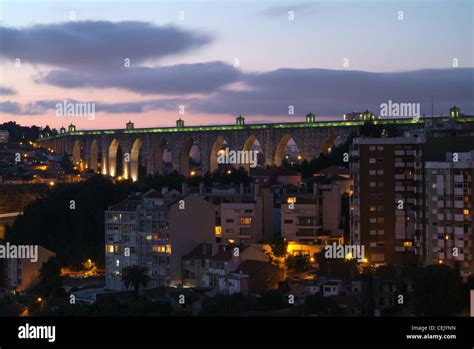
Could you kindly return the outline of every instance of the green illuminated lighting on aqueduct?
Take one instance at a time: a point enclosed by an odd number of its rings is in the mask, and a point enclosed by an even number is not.
[[[274,129],[309,128],[332,127],[351,127],[364,125],[365,121],[359,120],[351,121],[328,121],[309,123],[305,122],[289,123],[246,124],[244,125],[218,125],[198,126],[170,127],[149,128],[129,129],[101,130],[93,130],[71,131],[60,134],[42,138],[40,141],[73,135],[76,136],[99,135],[130,134],[153,133],[188,132],[228,131],[249,130]],[[416,120],[411,118],[404,119],[392,119],[382,120],[378,119],[370,122],[375,125],[399,125],[418,124],[422,125],[426,121],[432,120],[429,118]],[[474,116],[466,116],[457,118],[457,122],[474,122]],[[436,119],[441,119],[446,122],[450,121],[450,117],[437,117]]]

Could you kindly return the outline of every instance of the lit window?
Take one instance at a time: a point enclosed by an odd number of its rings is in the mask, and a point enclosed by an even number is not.
[[[289,204],[294,203],[292,204],[296,203],[296,197],[288,197],[287,199],[287,203]]]
[[[463,212],[464,215],[466,216],[470,214],[469,210],[468,209],[464,209]]]
[[[414,244],[410,241],[404,241],[403,244],[404,247],[412,247],[413,245]]]
[[[171,247],[168,243],[168,245],[157,245],[152,247],[152,251],[154,252],[163,253],[171,253]]]
[[[243,225],[250,225],[252,222],[252,218],[250,217],[241,217],[240,220],[240,224]]]
[[[114,245],[107,245],[106,249],[108,253],[113,253],[114,251]]]
[[[215,236],[217,237],[221,237],[222,233],[222,227],[220,226],[215,226]]]
[[[119,267],[120,266],[120,262],[117,258],[116,263],[116,267]]]

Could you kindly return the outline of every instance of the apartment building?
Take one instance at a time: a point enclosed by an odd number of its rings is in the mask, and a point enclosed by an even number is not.
[[[241,186],[221,186],[205,187],[202,183],[199,189],[199,196],[210,202],[214,206],[215,212],[215,231],[216,241],[226,244],[248,244],[261,243],[267,241],[271,241],[273,236],[272,215],[272,209],[273,197],[270,188],[261,188],[259,184],[252,184],[248,187]]]
[[[124,290],[125,286],[122,281],[123,269],[129,266],[138,265],[148,268],[150,275],[149,288],[174,285],[181,282],[181,257],[193,246],[200,242],[206,242],[210,243],[214,241],[213,207],[206,201],[194,195],[183,196],[177,191],[169,191],[165,189],[161,192],[151,190],[143,194],[134,195],[111,207],[105,212],[106,264],[106,289],[113,290]]]
[[[369,262],[379,264],[392,264],[401,265],[416,264],[420,262],[423,254],[424,185],[423,172],[423,146],[426,140],[422,135],[418,137],[371,138],[355,138],[351,150],[351,158],[350,169],[353,180],[353,195],[351,201],[351,243],[365,245],[365,255]]]
[[[281,228],[281,236],[289,242],[294,242],[302,244],[309,244],[324,245],[340,238],[343,234],[341,227],[341,195],[340,186],[334,183],[321,183],[315,182],[312,186],[302,187],[283,187],[279,197],[279,201]]]
[[[474,272],[474,239],[473,230],[474,226],[473,213],[473,191],[474,152],[446,153],[446,161],[427,161],[425,166],[426,180],[426,206],[427,210],[426,229],[426,263],[431,264],[435,263],[446,264],[460,271],[461,276],[468,276]]]

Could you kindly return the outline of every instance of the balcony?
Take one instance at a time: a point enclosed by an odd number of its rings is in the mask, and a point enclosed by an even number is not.
[[[308,228],[306,229],[301,229],[297,230],[296,235],[296,236],[301,237],[314,237],[319,236],[318,232],[320,231],[317,229],[312,229]]]

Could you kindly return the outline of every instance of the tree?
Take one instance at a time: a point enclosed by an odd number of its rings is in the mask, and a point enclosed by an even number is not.
[[[286,256],[287,251],[287,247],[288,243],[287,244],[286,240],[281,237],[277,238],[276,237],[271,245],[272,252],[275,257],[282,257]]]
[[[150,277],[148,273],[148,268],[136,265],[132,266],[126,267],[123,270],[122,280],[127,288],[133,287],[135,292],[135,296],[138,300],[140,286],[141,287],[146,288],[150,280]]]
[[[48,191],[46,195],[32,202],[24,208],[23,215],[19,216],[5,233],[5,239],[16,244],[37,244],[55,252],[58,262],[63,266],[78,270],[82,267],[82,262],[86,259],[91,258],[99,268],[104,266],[104,212],[109,206],[126,198],[131,191],[137,191],[135,184],[122,182],[115,184],[110,180],[99,175],[80,183],[56,185],[54,190]],[[74,200],[77,204],[77,210],[70,210],[70,200]],[[44,227],[44,233],[38,235],[38,227]]]
[[[288,307],[289,305],[284,295],[280,290],[276,289],[272,289],[263,293],[257,300],[256,307],[255,305],[256,310],[263,311],[269,311],[282,309]]]
[[[73,167],[73,163],[72,163],[68,154],[66,154],[68,153],[64,154],[60,162],[60,164],[66,174],[75,174],[79,172],[77,171],[75,171]]]
[[[286,259],[285,261],[286,265],[289,270],[293,270],[298,273],[300,273],[305,271],[309,268],[308,260],[307,256],[299,255],[289,255]]]
[[[40,271],[39,280],[39,287],[41,291],[44,298],[47,298],[55,294],[62,285],[62,280],[60,275],[61,271],[61,266],[56,258],[57,257],[51,257],[47,262],[42,264]]]
[[[445,265],[430,265],[419,270],[415,276],[414,283],[414,305],[416,310],[426,316],[449,316],[461,310],[463,302],[463,288],[462,281],[458,273],[453,269]]]

